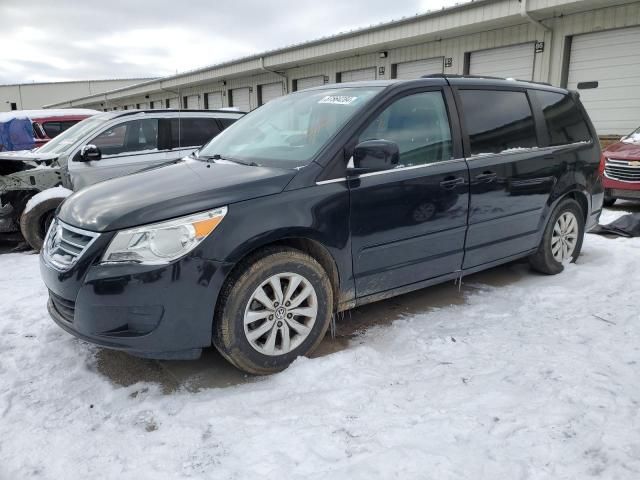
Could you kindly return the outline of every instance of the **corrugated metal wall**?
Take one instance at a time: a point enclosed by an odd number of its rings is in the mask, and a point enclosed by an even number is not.
[[[372,67],[376,67],[377,79],[391,79],[392,65],[404,62],[440,57],[445,59],[444,73],[463,74],[470,52],[526,43],[544,42],[544,49],[533,57],[533,80],[561,85],[565,74],[571,37],[577,34],[629,26],[640,25],[640,3],[623,0],[600,2],[593,0],[529,0],[529,8],[540,10],[536,17],[552,28],[551,32],[528,21],[520,15],[521,2],[515,0],[488,0],[465,6],[446,13],[399,22],[366,32],[325,40],[279,52],[265,53],[265,65],[270,69],[276,69],[288,76],[287,91],[292,91],[293,80],[324,75],[330,83],[336,82],[336,73]],[[113,94],[108,108],[151,100],[161,100],[173,96],[201,95],[211,91],[223,91],[223,105],[228,107],[228,90],[249,86],[252,109],[258,105],[257,85],[283,81],[281,76],[262,71],[259,57],[163,80],[161,87],[150,91],[148,85],[142,85]],[[103,109],[103,105],[94,100],[72,105]],[[558,16],[562,7],[572,11],[586,6],[591,9],[580,13],[568,13]],[[381,50],[388,52],[384,59],[380,55]],[[433,39],[435,31],[443,38]],[[624,5],[608,6],[615,1]],[[477,32],[469,32],[475,24]],[[341,52],[349,52],[340,58]]]

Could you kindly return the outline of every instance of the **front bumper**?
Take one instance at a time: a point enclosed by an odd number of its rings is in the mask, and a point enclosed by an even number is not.
[[[608,198],[635,200],[640,200],[640,182],[625,182],[609,178],[605,176],[603,178],[603,183],[605,190],[605,196]]]
[[[48,310],[54,321],[66,331],[84,340],[104,347],[126,351],[134,355],[150,358],[177,359],[197,358],[202,349],[211,345],[214,311],[218,295],[230,266],[226,264],[200,258],[196,252],[168,265],[160,266],[128,265],[102,265],[97,262],[99,246],[95,246],[93,258],[85,258],[69,271],[61,272],[52,266],[41,253],[40,260],[41,275],[49,291]]]

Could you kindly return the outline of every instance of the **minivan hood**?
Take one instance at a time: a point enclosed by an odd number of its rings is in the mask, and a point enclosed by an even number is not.
[[[297,172],[291,170],[223,163],[206,163],[202,161],[188,159],[168,166],[106,181],[87,187],[67,198],[57,215],[60,220],[75,227],[97,232],[119,230],[178,217],[238,202],[281,192]]]

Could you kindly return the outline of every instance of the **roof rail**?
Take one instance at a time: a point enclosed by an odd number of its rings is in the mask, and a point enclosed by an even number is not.
[[[239,110],[221,109],[175,109],[177,108],[169,109],[164,108],[160,109],[127,109],[110,110],[102,113],[115,113],[123,115],[130,115],[138,113],[156,113],[163,112],[196,113],[222,113],[241,114],[246,116],[247,112]]]
[[[511,80],[515,81],[528,83],[537,84],[548,86],[553,86],[547,82],[540,82],[529,80],[523,80],[510,78],[490,76],[480,75],[470,75],[450,74],[446,74],[442,73],[440,74],[432,74],[424,75],[420,78],[442,78],[446,79],[451,78],[462,78],[477,79],[500,80]]]

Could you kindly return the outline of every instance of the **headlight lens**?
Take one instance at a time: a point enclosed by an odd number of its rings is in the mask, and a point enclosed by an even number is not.
[[[113,238],[102,259],[102,263],[122,263],[165,264],[183,256],[192,250],[203,240],[216,229],[228,211],[227,206],[189,216],[121,231]]]

